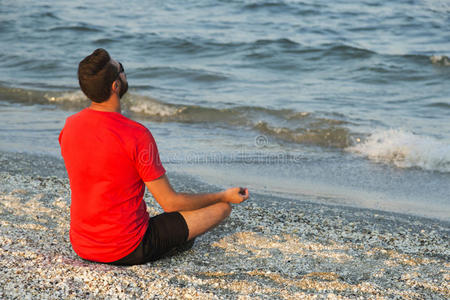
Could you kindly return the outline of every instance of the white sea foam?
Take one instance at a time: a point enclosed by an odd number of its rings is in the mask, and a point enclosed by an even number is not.
[[[164,104],[153,99],[146,97],[140,96],[135,94],[133,95],[127,95],[124,99],[129,111],[146,115],[151,116],[168,117],[173,116],[181,112],[185,108],[179,108],[175,106],[171,105]],[[71,104],[88,103],[87,98],[82,91],[76,91],[74,92],[68,92],[57,94],[45,94],[44,97],[50,102],[64,104]]]
[[[450,66],[450,60],[447,56],[435,55],[430,57],[431,62],[436,65],[446,66]]]
[[[400,129],[390,129],[392,130],[378,131],[373,133],[363,142],[354,146],[346,148],[348,151],[362,155],[376,162],[391,163],[398,167],[403,168],[418,167],[426,170],[444,172],[450,172],[450,144],[432,137],[422,136]]]
[[[168,105],[155,101],[150,101],[149,99],[145,99],[145,101],[140,101],[142,100],[135,99],[130,106],[129,110],[136,113],[141,113],[146,115],[153,116],[168,117],[173,116],[183,111],[186,108],[180,108],[173,106]]]
[[[44,97],[50,102],[62,103],[63,102],[75,103],[86,102],[88,98],[84,95],[82,91],[75,91],[73,92],[66,92],[59,95],[55,95],[45,94]]]

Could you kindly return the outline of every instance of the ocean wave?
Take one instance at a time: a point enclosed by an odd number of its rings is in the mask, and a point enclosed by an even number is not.
[[[85,95],[84,95],[82,91],[74,91],[72,92],[65,92],[60,94],[58,93],[46,93],[45,92],[44,97],[48,102],[55,103],[62,103],[81,104],[85,104],[87,103],[87,99]]]
[[[3,100],[13,102],[33,104],[45,104],[49,101],[45,97],[45,92],[35,90],[31,90],[11,87],[0,86],[0,99]]]
[[[444,66],[446,67],[450,66],[450,61],[449,57],[441,55],[435,55],[430,57],[430,62],[431,60],[432,64],[440,66]]]
[[[101,39],[96,39],[92,42],[96,45],[103,46],[112,44],[116,42],[117,42],[117,40],[113,38],[99,38]]]
[[[304,16],[308,15],[317,14],[319,11],[319,9],[324,7],[324,5],[320,3],[315,2],[311,3],[302,2],[298,3],[287,1],[261,1],[243,5],[242,9],[247,11],[258,12],[260,11],[265,12],[285,14],[287,13],[292,14]]]
[[[55,20],[61,20],[55,13],[48,11],[44,11],[46,12],[41,12],[35,13],[30,15],[31,18],[41,19],[43,18],[47,18]]]
[[[341,120],[319,117],[312,113],[306,112],[297,112],[288,109],[278,110],[259,107],[244,107],[222,108],[224,109],[187,105],[176,105],[164,103],[144,97],[137,98],[133,97],[133,101],[125,102],[124,109],[143,118],[161,122],[204,123],[220,123],[230,127],[240,128],[248,130],[255,130],[264,135],[269,136],[279,141],[331,148],[343,149],[351,145],[354,134],[344,126],[347,122]]]
[[[65,31],[84,32],[100,32],[104,31],[100,28],[95,28],[97,27],[89,24],[77,24],[79,25],[63,26],[57,26],[49,29],[49,31]]]
[[[16,103],[29,104],[55,104],[63,108],[78,108],[85,107],[88,102],[86,97],[80,90],[74,91],[61,92],[51,91],[46,91],[27,89],[11,87],[7,87],[0,85],[0,100]]]
[[[341,59],[366,59],[378,55],[390,55],[383,53],[379,53],[372,49],[368,49],[358,45],[339,42],[335,42],[321,43],[313,45],[308,45],[299,40],[287,35],[270,38],[263,38],[231,41],[225,42],[219,38],[181,37],[168,37],[155,34],[151,38],[149,42],[149,35],[141,36],[130,36],[130,38],[136,39],[143,49],[153,51],[168,51],[179,54],[207,57],[237,55],[245,61],[249,58],[265,60],[272,58],[277,62],[287,60],[291,64],[293,55],[307,59],[313,54],[315,59],[324,59],[328,57],[335,59],[337,56]],[[404,54],[405,55],[392,55],[411,59],[412,60],[418,60],[421,64],[425,59],[429,60],[429,56]]]
[[[242,112],[235,108],[225,109],[205,107],[194,105],[178,105],[162,102],[149,97],[138,95],[129,95],[125,97],[123,103],[123,108],[125,112],[142,119],[160,122],[202,123],[224,123],[232,126],[248,124]]]
[[[346,128],[337,126],[327,126],[328,121],[318,122],[316,126],[304,126],[293,129],[285,127],[277,127],[269,125],[268,122],[260,121],[253,127],[263,133],[285,141],[329,148],[337,148],[342,149],[348,147],[351,143],[352,140],[350,131]]]
[[[332,43],[334,44],[328,44],[324,45],[325,49],[324,55],[329,56],[339,56],[342,58],[348,58],[352,59],[357,58],[368,58],[373,55],[377,53],[368,49],[362,48],[361,48],[354,46],[343,44],[336,44]]]
[[[375,56],[392,56],[387,54],[379,53],[372,49],[365,48],[359,45],[339,42],[334,42],[320,43],[313,45],[306,45],[301,39],[295,38],[289,35],[280,35],[276,37],[229,41],[225,42],[219,37],[204,38],[198,37],[169,37],[156,34],[152,36],[147,35],[139,36],[129,36],[145,50],[157,53],[161,52],[173,55],[192,56],[206,58],[219,57],[222,59],[226,57],[230,57],[237,62],[238,66],[274,69],[279,70],[295,70],[300,71],[304,65],[302,60],[324,61],[331,60],[352,60],[357,59],[366,60]],[[416,61],[421,64],[429,60],[429,56],[423,55],[406,55],[391,55],[397,57],[405,58],[411,61]],[[390,72],[393,70],[387,69],[382,72]],[[116,40],[122,40],[121,37]]]
[[[283,12],[284,12],[292,7],[286,3],[282,1],[262,1],[264,2],[260,2],[247,4],[242,8],[246,9],[253,10],[271,8],[278,8]]]
[[[149,67],[139,68],[134,71],[130,73],[137,78],[150,78],[159,77],[157,78],[165,77],[173,79],[174,78],[184,78],[193,81],[204,82],[208,82],[223,81],[228,79],[228,76],[222,73],[214,72],[202,69],[182,68],[173,67],[167,66],[157,66],[155,67]]]
[[[275,44],[282,46],[290,47],[299,45],[298,43],[288,38],[281,38],[277,39],[260,39],[253,42],[252,43],[253,45],[257,47],[264,46],[268,45]]]
[[[137,95],[132,97],[133,98],[131,101],[130,97],[124,98],[123,105],[124,110],[126,110],[132,113],[145,117],[155,117],[160,118],[159,121],[163,121],[165,119],[169,119],[174,117],[184,111],[185,107],[170,104],[166,104],[151,98]]]
[[[425,106],[432,107],[443,109],[450,109],[450,103],[442,102],[433,102],[435,103],[428,104]]]
[[[207,107],[195,105],[185,105],[166,103],[150,97],[129,92],[122,100],[122,109],[125,114],[140,119],[158,122],[174,122],[202,124],[200,123],[221,124],[231,128],[238,128],[246,130],[255,130],[280,141],[331,148],[343,149],[351,145],[353,133],[344,126],[348,124],[344,116],[333,116],[325,117],[309,112],[300,112],[289,109],[273,109],[261,107],[243,106],[224,108]],[[80,91],[54,92],[48,92],[15,88],[0,87],[0,99],[15,102],[31,104],[54,104],[62,108],[75,109],[81,109],[87,106],[89,102],[85,95]]]
[[[225,42],[220,39],[210,38],[206,39],[198,37],[195,38],[187,37],[182,38],[178,37],[168,37],[157,35],[153,35],[151,38],[151,42],[148,41],[149,36],[145,35],[140,38],[142,45],[142,49],[154,51],[156,50],[173,51],[176,53],[181,53],[191,55],[205,55],[209,56],[239,54],[245,55],[249,50],[262,49],[279,49],[283,51],[288,51],[297,49],[300,45],[298,42],[286,37],[282,37],[270,39],[261,39],[234,41],[229,41]],[[139,40],[139,36],[137,37],[132,37]]]
[[[374,132],[362,143],[346,148],[346,150],[366,157],[376,162],[392,164],[400,168],[419,168],[430,171],[450,172],[450,144],[432,137],[417,135],[411,132],[399,129],[392,129],[388,130]]]
[[[189,38],[171,37],[162,36],[155,34],[140,34],[134,35],[126,34],[119,37],[120,41],[121,40],[135,39],[142,48],[142,50],[154,51],[158,50],[171,51],[169,50],[175,51],[178,53],[193,54],[202,53],[209,50],[209,46],[205,46],[205,42],[200,39],[198,40]]]

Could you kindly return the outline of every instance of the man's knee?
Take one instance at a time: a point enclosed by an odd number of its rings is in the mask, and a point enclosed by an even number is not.
[[[222,207],[223,219],[227,218],[230,214],[232,210],[231,204],[229,203],[222,202],[220,203]]]

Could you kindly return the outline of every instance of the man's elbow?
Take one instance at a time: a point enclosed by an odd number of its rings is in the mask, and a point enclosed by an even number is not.
[[[165,213],[169,213],[179,211],[175,206],[171,205],[163,205],[165,206],[161,206],[163,210]]]
[[[160,203],[161,208],[167,213],[174,212],[182,210],[182,208],[180,204],[180,198],[178,194],[176,194],[169,198],[171,199],[164,199],[167,201],[162,201],[164,202]]]

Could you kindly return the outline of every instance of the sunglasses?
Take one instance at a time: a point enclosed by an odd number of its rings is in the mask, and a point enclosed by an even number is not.
[[[119,70],[118,74],[117,75],[118,78],[122,72],[123,74],[125,72],[123,66],[120,62],[118,62],[120,67]]]

